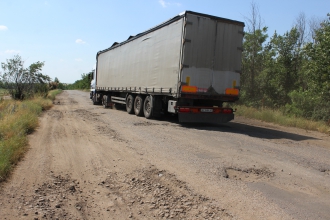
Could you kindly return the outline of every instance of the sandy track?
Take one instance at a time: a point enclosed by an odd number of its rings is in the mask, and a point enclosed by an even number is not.
[[[162,120],[148,120],[128,114],[122,110],[104,109],[100,106],[93,106],[86,92],[66,91],[57,97],[54,107],[41,117],[40,126],[34,134],[30,136],[30,148],[24,159],[20,162],[9,181],[2,184],[0,194],[0,207],[1,219],[293,219],[330,219],[330,139],[327,135],[295,129],[282,127],[241,118],[222,126],[199,125],[183,126],[177,123],[176,119],[169,117]]]

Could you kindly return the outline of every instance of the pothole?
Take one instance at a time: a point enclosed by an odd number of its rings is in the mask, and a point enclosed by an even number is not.
[[[319,168],[319,171],[325,174],[330,175],[330,170],[328,169],[321,168],[320,170]]]
[[[224,177],[231,179],[243,181],[247,182],[251,182],[266,181],[274,177],[275,175],[275,173],[270,171],[268,168],[260,168],[262,169],[252,168],[244,169],[229,167],[231,168],[226,168],[225,171]]]
[[[137,122],[139,123],[134,123],[135,126],[146,126],[159,125],[154,123],[148,122]]]
[[[120,137],[116,131],[107,126],[103,126],[97,125],[99,126],[96,126],[95,130],[100,134],[111,138],[117,141],[125,141],[121,138]]]

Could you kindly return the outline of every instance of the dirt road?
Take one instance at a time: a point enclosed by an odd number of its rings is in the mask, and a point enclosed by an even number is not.
[[[52,109],[44,113],[40,120],[40,126],[35,133],[30,136],[30,148],[24,159],[19,163],[10,179],[1,185],[0,194],[0,219],[330,219],[330,137],[320,133],[282,127],[241,118],[222,126],[199,125],[181,126],[175,118],[168,117],[163,120],[148,120],[128,114],[123,110],[105,109],[101,106],[93,106],[88,93],[76,91],[65,91],[58,96]]]

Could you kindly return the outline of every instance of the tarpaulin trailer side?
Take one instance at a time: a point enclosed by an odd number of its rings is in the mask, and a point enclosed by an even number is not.
[[[212,108],[222,108],[222,102],[237,100],[240,79],[242,44],[244,23],[223,18],[187,11],[157,26],[135,36],[131,36],[125,41],[121,43],[115,43],[110,47],[97,53],[96,75],[95,73],[96,86],[93,97],[95,101],[115,102],[125,104],[135,101],[137,95],[140,102],[150,95],[151,104],[157,103],[157,111],[167,111],[181,114],[191,107],[196,107],[195,112],[201,113],[199,118],[213,118],[209,115],[201,116],[213,112],[218,112],[218,116],[225,113]],[[195,113],[181,118],[191,118],[185,121],[194,121]],[[169,108],[169,101],[175,104],[175,108]],[[230,120],[234,117],[225,117],[223,121]],[[155,111],[154,105],[150,107]],[[204,110],[206,106],[209,110]],[[229,114],[233,115],[232,110]]]

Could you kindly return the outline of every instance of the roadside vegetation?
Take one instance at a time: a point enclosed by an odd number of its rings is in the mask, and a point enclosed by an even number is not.
[[[93,70],[88,73],[84,73],[81,75],[81,79],[77,80],[72,84],[69,84],[65,86],[65,89],[70,90],[80,90],[89,91],[91,83],[92,77],[94,70]]]
[[[255,119],[284,126],[293,127],[309,130],[318,131],[323,133],[330,134],[330,124],[327,122],[321,120],[315,121],[300,117],[290,116],[286,114],[279,110],[275,110],[266,108],[261,109],[257,109],[253,107],[249,107],[244,105],[235,105],[231,107],[238,108],[234,115],[242,116],[248,118]]]
[[[239,105],[237,114],[270,122],[312,130],[327,131],[330,129],[330,46],[330,14],[322,18],[313,17],[308,19],[304,13],[300,13],[293,22],[292,28],[282,35],[276,32],[269,37],[267,26],[263,25],[261,16],[258,8],[256,4],[252,2],[250,17],[246,18],[246,23],[243,48],[241,83],[241,93],[239,102],[234,105]]]
[[[8,94],[7,90],[5,89],[1,89],[0,87],[0,97],[1,97]]]
[[[27,135],[34,131],[38,125],[38,117],[42,112],[44,110],[49,110],[52,106],[52,100],[54,96],[62,91],[60,90],[54,90],[49,92],[49,98],[39,96],[26,100],[1,100],[0,103],[0,182],[6,179],[14,165],[22,158],[27,149],[28,144]]]
[[[45,110],[47,110],[52,107],[52,102],[57,94],[59,94],[62,90],[55,89],[59,82],[52,82],[50,77],[41,73],[44,62],[37,62],[32,64],[27,68],[24,67],[24,62],[18,54],[11,59],[8,59],[6,63],[1,63],[1,65],[3,72],[0,72],[0,157],[0,182],[6,179],[15,165],[23,156],[27,149],[28,144],[27,135],[34,131],[38,125],[38,116]],[[4,95],[12,97],[10,99],[3,99]]]

